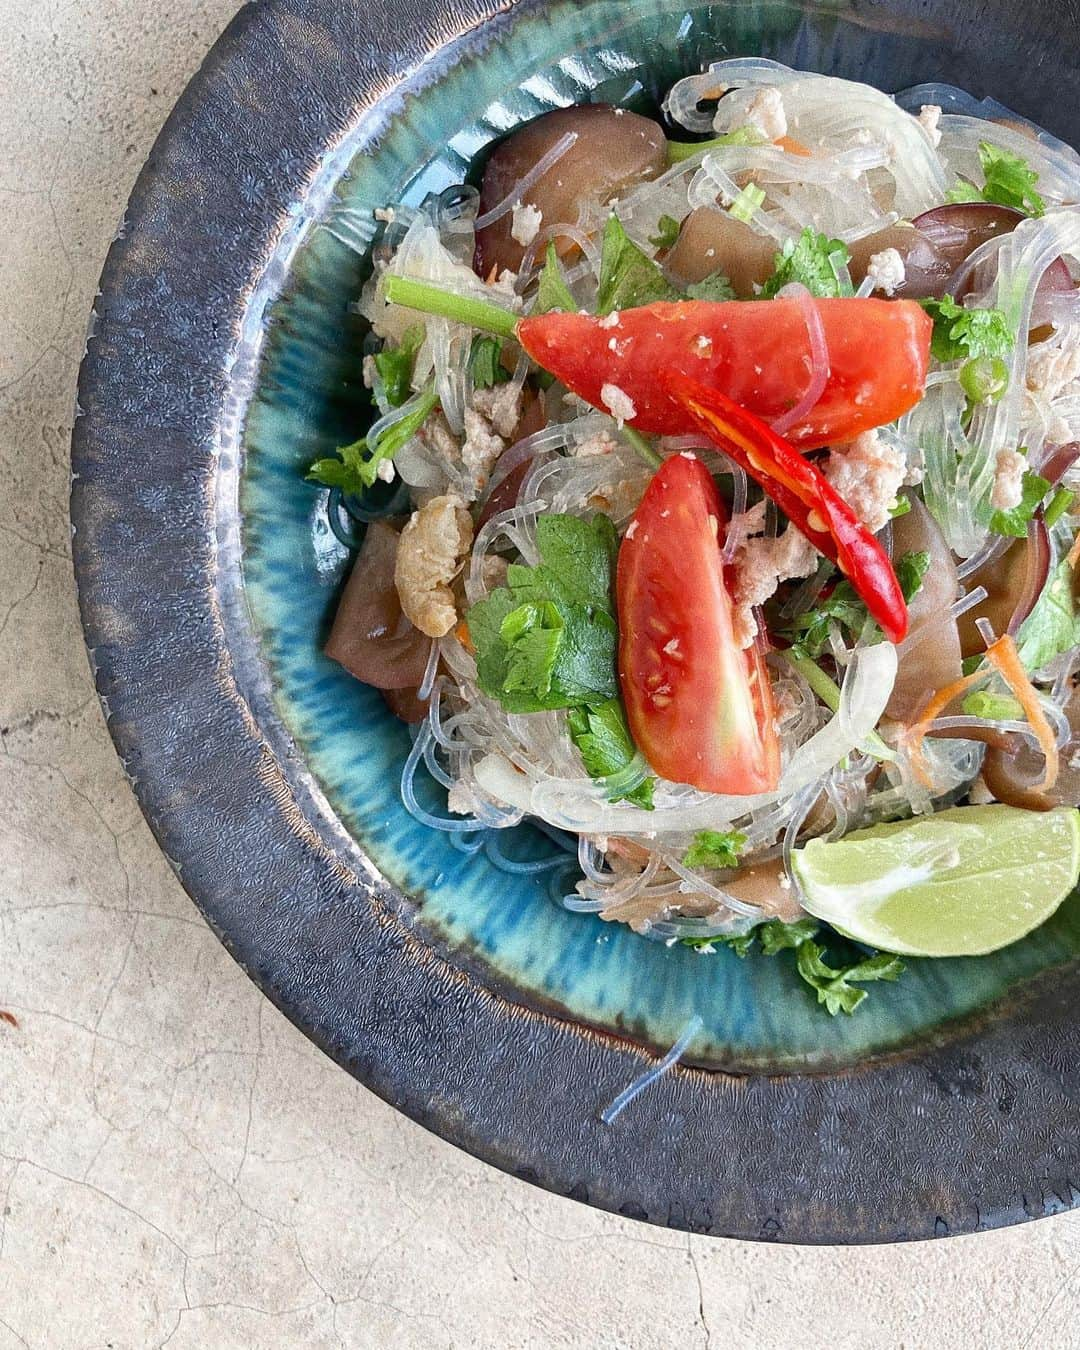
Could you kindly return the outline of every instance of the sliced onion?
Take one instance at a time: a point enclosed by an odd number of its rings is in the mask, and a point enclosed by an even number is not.
[[[807,287],[797,284],[790,284],[782,289],[781,294],[795,299],[801,308],[808,331],[811,364],[809,384],[796,404],[771,422],[772,429],[779,435],[784,435],[786,431],[806,417],[819,401],[827,384],[831,369],[824,328],[819,311]]]

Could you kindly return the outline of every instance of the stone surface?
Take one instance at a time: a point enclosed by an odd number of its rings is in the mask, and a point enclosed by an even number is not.
[[[177,0],[164,12],[156,0],[0,0],[0,193],[6,224],[0,271],[0,1003],[19,1023],[0,1022],[0,1350],[262,1347],[709,1347],[1080,1346],[1080,1219],[1069,1216],[953,1242],[864,1250],[796,1249],[700,1240],[632,1224],[541,1193],[492,1171],[405,1121],[322,1057],[249,984],[202,923],[158,852],[117,766],[92,693],[74,602],[66,525],[67,451],[76,371],[101,262],[135,175],[169,107],[236,5],[235,0]]]

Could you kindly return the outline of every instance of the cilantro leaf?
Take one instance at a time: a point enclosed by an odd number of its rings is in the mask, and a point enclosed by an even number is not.
[[[1014,208],[1032,216],[1043,216],[1046,208],[1045,201],[1036,190],[1039,175],[1023,157],[983,140],[979,145],[979,156],[985,184],[981,190],[961,178],[949,193],[947,201],[986,201]]]
[[[727,945],[741,958],[745,958],[752,948],[755,940],[760,939],[761,955],[772,956],[783,950],[797,949],[801,943],[815,935],[819,928],[818,921],[808,917],[789,923],[776,919],[768,921],[742,934],[687,938],[681,939],[681,944],[700,950],[712,950],[715,945]]]
[[[904,963],[897,957],[887,953],[880,953],[848,966],[833,968],[824,962],[824,948],[809,938],[799,944],[796,950],[796,961],[798,972],[802,979],[816,991],[818,1003],[824,1005],[827,1011],[834,1016],[841,1012],[852,1014],[867,996],[867,990],[854,987],[857,982],[862,983],[881,980],[894,981],[904,970]]]
[[[928,299],[920,302],[934,322],[930,353],[940,362],[974,358],[1004,358],[1014,346],[1014,336],[1008,328],[1004,313],[998,309],[980,308],[965,308],[947,293],[940,300]]]
[[[414,396],[413,407],[401,418],[385,428],[374,441],[370,435],[338,450],[338,459],[321,459],[312,464],[307,475],[308,480],[333,488],[340,488],[344,493],[361,494],[375,483],[379,464],[384,460],[391,460],[400,448],[417,433],[438,403],[438,395],[430,387],[421,394]]]
[[[977,202],[985,200],[981,190],[964,178],[958,178],[956,182],[948,191],[946,195],[946,203],[951,204]]]
[[[688,937],[680,940],[680,944],[703,953],[711,953],[719,946],[727,946],[741,959],[745,958],[753,947],[756,935],[755,929],[741,934],[719,935],[708,937]]]
[[[688,867],[723,868],[737,867],[739,852],[746,843],[746,835],[736,831],[718,831],[706,829],[697,832],[683,859],[683,864]]]
[[[809,917],[788,923],[778,919],[762,925],[757,931],[760,937],[763,955],[770,956],[787,949],[798,949],[801,944],[815,936],[819,928],[819,924],[815,919]]]
[[[666,279],[657,264],[629,239],[618,217],[613,213],[608,219],[602,242],[600,275],[596,300],[596,314],[605,315],[615,310],[646,305],[653,302],[679,299],[678,293]]]
[[[572,709],[568,714],[567,723],[571,738],[580,753],[587,772],[594,778],[607,778],[628,768],[637,758],[637,751],[630,734],[620,702],[616,697],[598,706]],[[628,792],[616,793],[611,796],[612,801],[626,800],[647,810],[653,809],[654,780],[650,777]]]
[[[986,201],[1014,208],[1032,216],[1042,216],[1046,211],[1045,201],[1036,190],[1039,175],[1023,157],[983,140],[979,145],[979,155],[984,181],[982,190],[961,177],[945,197],[948,202]]]
[[[1024,470],[1021,487],[1022,495],[1021,501],[1016,506],[1006,510],[1000,509],[993,510],[989,518],[989,527],[996,534],[1021,538],[1026,536],[1029,523],[1037,508],[1049,490],[1050,484],[1048,480],[1029,470]]]
[[[921,586],[929,568],[930,556],[927,551],[911,551],[902,555],[895,564],[895,573],[906,603],[910,602]]]
[[[865,605],[849,582],[842,579],[814,609],[793,618],[790,631],[804,653],[813,660],[818,659],[828,647],[830,630],[834,624],[854,637],[862,636],[869,617]],[[905,601],[909,602],[919,590],[929,567],[930,559],[928,551],[904,553],[895,563],[894,568]],[[866,635],[871,641],[880,637],[880,630],[875,623]]]
[[[469,372],[475,388],[482,389],[510,381],[511,376],[501,363],[502,342],[498,337],[478,335],[474,337],[470,348],[469,361]]]
[[[479,688],[509,711],[522,713],[605,703],[618,695],[615,662],[617,632],[611,596],[611,580],[617,543],[611,519],[600,514],[591,521],[556,514],[539,519],[536,536],[541,562],[533,568],[515,564],[508,569],[507,584],[470,609],[466,620],[476,652]]]
[[[1074,574],[1067,560],[1063,560],[1054,570],[1034,607],[1019,629],[1017,636],[1018,653],[1026,669],[1032,671],[1041,669],[1056,656],[1080,644],[1080,623],[1074,593]]]
[[[555,669],[565,634],[566,624],[557,607],[549,601],[538,604],[528,603],[511,610],[500,624],[499,635],[507,650],[507,666],[504,684],[505,692],[531,691],[540,699],[551,693]]]
[[[737,298],[731,282],[727,275],[720,270],[698,282],[690,283],[686,288],[687,297],[694,300],[713,301],[729,301]]]
[[[394,348],[385,348],[375,355],[374,360],[376,368],[382,380],[387,401],[393,407],[401,406],[409,397],[416,355],[425,338],[425,330],[422,324],[410,326],[404,333],[398,346]]]
[[[576,313],[578,308],[563,276],[554,242],[548,242],[545,258],[545,264],[540,274],[536,299],[532,309],[532,314],[542,314],[554,311]]]
[[[677,241],[681,228],[681,222],[674,217],[663,213],[658,220],[657,234],[649,237],[649,242],[658,249],[663,248],[671,248]]]
[[[834,968],[824,961],[825,947],[814,940],[820,927],[815,919],[808,917],[789,924],[779,920],[772,920],[744,934],[706,938],[684,938],[681,944],[702,951],[709,951],[720,945],[730,946],[740,958],[745,958],[758,937],[762,956],[772,956],[786,950],[794,950],[795,969],[801,979],[814,990],[818,1002],[832,1015],[854,1013],[867,996],[867,991],[856,985],[879,981],[895,981],[905,969],[904,963],[894,954],[879,952]]]
[[[540,565],[530,568],[515,564],[508,569],[508,584],[521,599],[554,599],[558,602],[592,607],[614,615],[611,591],[611,579],[618,548],[617,534],[609,516],[599,513],[590,520],[567,515],[540,516],[536,528],[537,548],[542,560]]]
[[[1034,190],[1040,176],[1022,157],[988,142],[981,142],[979,148],[980,161],[985,180],[983,195],[985,200],[1018,209],[1032,216],[1042,216],[1045,212],[1045,200]]]
[[[338,458],[326,458],[318,460],[311,465],[306,476],[308,480],[330,488],[339,488],[343,493],[359,495],[365,491],[367,484],[362,476],[363,456],[366,449],[366,441],[362,439],[349,445],[339,448],[337,452]]]
[[[788,239],[774,261],[774,274],[765,284],[761,292],[764,298],[773,298],[782,287],[792,282],[797,282],[805,286],[815,297],[833,297],[853,294],[850,282],[842,277],[841,271],[848,265],[850,254],[842,240],[830,239],[807,226],[797,240]]]

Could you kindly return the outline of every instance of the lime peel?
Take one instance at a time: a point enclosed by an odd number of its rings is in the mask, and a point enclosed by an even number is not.
[[[928,957],[974,956],[988,953],[1017,941],[1049,918],[1074,888],[1080,875],[1080,810],[1062,806],[1043,814],[995,804],[948,809],[935,815],[870,827],[831,843],[814,839],[792,854],[792,866],[807,911],[854,940],[889,952]]]

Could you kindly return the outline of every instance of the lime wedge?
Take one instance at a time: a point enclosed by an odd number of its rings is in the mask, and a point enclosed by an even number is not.
[[[970,956],[988,953],[1018,940],[1051,916],[1077,883],[1080,872],[1080,811],[1067,806],[1041,813],[996,804],[948,809],[932,816],[870,827],[831,843],[815,839],[793,853],[792,864],[807,911],[855,940],[891,952],[928,957]]]

